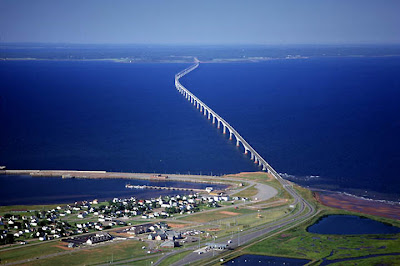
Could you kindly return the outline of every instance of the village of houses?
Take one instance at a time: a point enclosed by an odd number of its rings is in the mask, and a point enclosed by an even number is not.
[[[68,248],[74,248],[84,245],[94,245],[122,237],[115,237],[109,229],[116,228],[122,228],[117,233],[124,233],[141,240],[155,241],[160,248],[172,248],[178,246],[187,241],[193,242],[198,241],[199,237],[195,237],[203,232],[195,230],[174,231],[169,228],[166,222],[144,223],[150,219],[167,218],[177,215],[185,215],[200,211],[205,208],[217,208],[225,202],[231,201],[230,197],[219,193],[210,193],[213,189],[208,189],[209,195],[194,194],[169,196],[142,200],[131,198],[123,199],[115,198],[111,201],[105,202],[91,201],[77,202],[72,205],[58,206],[54,209],[46,210],[8,213],[0,217],[0,245],[16,243],[25,244],[32,242],[58,239],[68,243]],[[246,200],[235,196],[232,200]]]

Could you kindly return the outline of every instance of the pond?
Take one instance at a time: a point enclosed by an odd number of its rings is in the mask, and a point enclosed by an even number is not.
[[[266,264],[279,265],[289,265],[291,266],[304,265],[310,262],[310,260],[281,257],[277,257],[260,255],[245,254],[225,263],[224,265],[248,265],[255,264],[262,265]]]
[[[324,234],[336,234],[340,235],[355,234],[393,234],[400,233],[400,228],[387,224],[370,219],[358,216],[352,215],[329,215],[324,217],[323,217],[315,223],[307,228],[307,231],[311,233]]]

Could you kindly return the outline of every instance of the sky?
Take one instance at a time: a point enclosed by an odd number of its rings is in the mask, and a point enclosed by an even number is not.
[[[400,0],[240,0],[195,0],[85,0],[0,0],[0,43],[15,42],[121,44],[295,44],[400,44]]]

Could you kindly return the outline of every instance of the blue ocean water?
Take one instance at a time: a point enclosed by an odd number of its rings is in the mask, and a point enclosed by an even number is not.
[[[0,78],[1,82],[0,105],[1,128],[0,133],[0,165],[5,165],[10,169],[76,169],[139,172],[210,174],[219,174],[243,171],[252,171],[257,170],[250,161],[244,160],[234,147],[203,120],[179,94],[174,87],[174,75],[189,65],[185,64],[129,64],[106,62],[73,62],[25,61],[23,62],[0,62]]]
[[[10,169],[71,169],[140,172],[218,174],[258,170],[256,166],[237,148],[175,90],[173,83],[174,74],[185,68],[188,64],[128,64],[105,62],[72,62],[25,61],[21,62],[0,62],[0,115],[1,119],[0,140],[0,165],[5,165]],[[279,172],[290,174],[289,178],[301,184],[371,196],[382,193],[381,197],[398,200],[400,193],[400,103],[399,57],[377,58],[332,58],[295,60],[277,60],[259,63],[202,64],[199,68],[183,78],[182,83],[223,117]]]
[[[201,64],[199,68],[183,78],[182,83],[238,130],[241,134],[277,171],[288,174],[288,178],[304,185],[316,186],[322,188],[349,192],[359,195],[377,198],[390,198],[396,201],[400,201],[400,75],[400,57],[378,58],[333,58],[313,58],[301,60],[278,60],[261,63],[233,64]]]
[[[103,200],[110,200],[116,197],[121,198],[127,198],[134,197],[138,199],[145,199],[156,198],[160,196],[190,194],[190,191],[181,191],[126,188],[125,184],[144,186],[142,185],[165,187],[204,189],[211,184],[203,183],[168,181],[139,180],[133,179],[90,179],[74,178],[63,179],[60,177],[36,177],[20,175],[0,175],[0,206],[11,205],[55,204],[62,203],[72,203],[85,200],[90,201],[94,199]],[[215,184],[210,185],[215,189],[221,189],[226,187],[225,185]]]

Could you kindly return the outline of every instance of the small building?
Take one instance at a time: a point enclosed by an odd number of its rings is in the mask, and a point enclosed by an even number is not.
[[[227,248],[227,244],[213,243],[206,243],[206,246],[211,249],[222,250],[223,250]]]
[[[136,234],[141,234],[146,233],[151,231],[151,229],[150,228],[154,225],[152,224],[143,224],[143,225],[131,227],[128,233],[138,235]]]
[[[165,233],[160,233],[162,234],[157,234],[155,238],[155,240],[161,241],[159,240],[165,240],[167,237]]]
[[[77,236],[61,240],[64,242],[70,243],[68,245],[69,248],[71,243],[72,245],[73,243],[72,247],[76,247],[80,245],[85,244],[89,245],[96,244],[102,242],[108,241],[113,239],[113,237],[108,233],[95,233],[97,234],[92,234],[81,236]]]
[[[99,234],[91,235],[86,242],[86,244],[90,245],[111,240],[112,240],[113,237],[108,233],[101,233]]]
[[[171,230],[169,230],[165,232],[165,234],[168,240],[173,240],[180,239],[181,237],[181,233]]]
[[[160,248],[173,248],[178,246],[178,243],[172,240],[168,240],[160,244]]]

